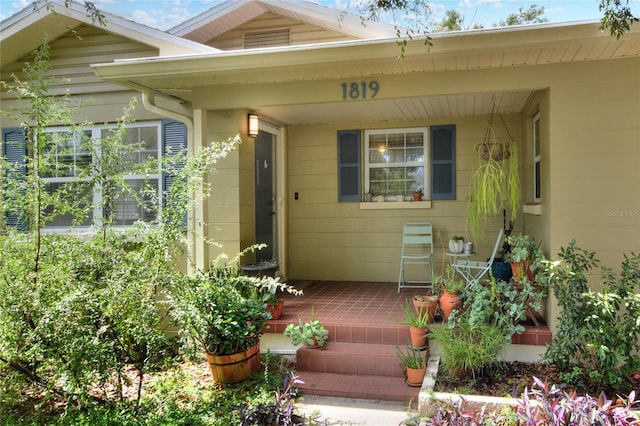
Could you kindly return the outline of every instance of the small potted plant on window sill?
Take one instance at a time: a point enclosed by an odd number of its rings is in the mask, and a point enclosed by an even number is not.
[[[299,320],[299,324],[288,324],[283,333],[285,336],[290,338],[292,344],[296,346],[302,344],[310,348],[316,348],[323,347],[328,339],[329,331],[323,326],[319,320],[315,319],[314,311],[312,307],[311,319],[310,321],[303,323],[301,319]]]

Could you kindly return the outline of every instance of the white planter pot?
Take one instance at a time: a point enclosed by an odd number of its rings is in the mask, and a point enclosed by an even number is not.
[[[464,241],[462,240],[449,240],[449,251],[452,253],[462,253],[462,252],[464,248]]]

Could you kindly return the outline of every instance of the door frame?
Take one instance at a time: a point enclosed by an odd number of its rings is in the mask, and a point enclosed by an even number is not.
[[[274,238],[276,239],[277,253],[280,273],[286,281],[287,264],[287,258],[286,253],[287,241],[286,237],[287,233],[287,205],[285,196],[286,192],[286,146],[285,129],[274,124],[259,119],[259,131],[264,131],[274,136],[273,147],[275,151],[276,171],[274,188],[275,192],[276,231]]]

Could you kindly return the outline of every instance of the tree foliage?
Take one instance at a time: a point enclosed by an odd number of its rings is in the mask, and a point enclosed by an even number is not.
[[[48,96],[49,49],[45,42],[24,70],[24,81],[14,75],[12,82],[1,82],[4,88],[18,97],[20,108],[1,112],[19,123],[26,138],[27,152],[23,162],[11,163],[2,158],[2,213],[22,218],[24,231],[5,225],[0,227],[0,399],[10,394],[20,394],[22,386],[81,405],[94,401],[113,403],[123,400],[125,388],[132,384],[128,369],[135,371],[138,400],[144,374],[166,361],[173,343],[166,333],[166,310],[161,303],[161,292],[186,246],[183,217],[197,200],[193,194],[202,189],[203,175],[236,146],[237,139],[221,143],[213,143],[194,155],[178,154],[167,161],[151,160],[138,166],[126,160],[136,148],[124,140],[134,103],[128,105],[113,131],[98,141],[81,140],[84,152],[92,152],[92,161],[79,165],[75,180],[52,184],[48,178],[58,165],[55,153],[68,154],[82,128],[71,119],[77,111],[68,96]],[[99,208],[105,213],[114,211],[118,195],[128,191],[124,176],[132,172],[143,174],[157,169],[174,176],[173,185],[163,194],[164,202],[153,223],[138,223],[125,229],[114,229],[112,216],[106,214],[87,232],[43,232],[43,226],[61,216],[72,216],[74,223],[86,223],[87,211]],[[95,203],[78,194],[91,194],[96,185],[102,187],[104,196]],[[45,130],[51,125],[66,126],[70,129],[53,137]],[[153,206],[159,206],[156,188]]]
[[[528,9],[519,8],[518,12],[514,13],[508,15],[505,21],[500,21],[499,26],[506,26],[521,25],[547,22],[548,18],[542,16],[545,14],[545,10],[544,6],[537,6],[536,4],[532,4]]]

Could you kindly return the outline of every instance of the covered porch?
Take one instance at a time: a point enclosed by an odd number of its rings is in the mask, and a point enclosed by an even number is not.
[[[420,388],[408,386],[405,382],[401,365],[395,354],[395,345],[404,345],[410,340],[408,326],[398,324],[393,318],[403,320],[402,305],[416,294],[425,294],[423,289],[404,289],[398,294],[396,283],[384,282],[317,281],[288,281],[288,283],[304,290],[304,295],[296,297],[285,295],[285,307],[281,319],[269,321],[270,326],[263,338],[262,351],[268,349],[275,353],[296,355],[297,368],[301,380],[305,382],[301,387],[307,394],[399,401],[417,400]],[[547,326],[527,326],[523,334],[515,335],[505,356],[505,360],[537,361],[551,339],[551,332]],[[311,319],[312,307],[316,318],[329,330],[329,339],[323,349],[294,348],[282,334],[288,324]],[[431,346],[431,354],[437,354],[438,348]]]

